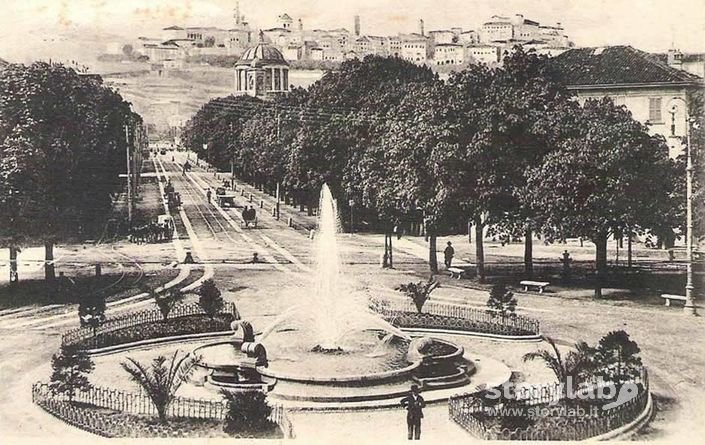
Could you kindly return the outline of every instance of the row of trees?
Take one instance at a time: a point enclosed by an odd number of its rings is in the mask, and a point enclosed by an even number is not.
[[[0,77],[0,244],[10,248],[10,260],[16,260],[18,249],[24,246],[44,242],[46,251],[46,278],[54,279],[53,246],[57,241],[81,235],[100,224],[111,206],[111,194],[119,191],[122,185],[118,175],[126,170],[126,145],[141,146],[147,142],[138,130],[142,127],[141,117],[131,111],[128,103],[117,93],[103,84],[99,77],[80,74],[62,65],[38,62],[28,66],[13,63],[4,68]],[[18,281],[16,263],[12,262],[11,282]]]
[[[298,89],[270,104],[248,97],[219,98],[208,103],[187,124],[183,139],[187,147],[223,170],[231,167],[239,176],[269,191],[282,184],[289,202],[314,206],[320,186],[326,181],[345,208],[350,203],[356,206],[356,214],[390,236],[395,226],[422,221],[429,236],[429,264],[432,272],[437,272],[436,236],[465,229],[470,221],[475,227],[477,276],[484,280],[483,230],[487,227],[499,233],[525,237],[525,274],[532,274],[532,235],[537,232],[549,240],[580,237],[595,241],[598,278],[606,273],[608,235],[650,232],[662,234],[681,224],[678,165],[668,158],[664,138],[649,135],[647,127],[633,119],[628,111],[608,99],[579,102],[573,99],[549,60],[516,47],[500,67],[472,66],[442,81],[428,69],[394,58],[368,57],[361,61],[349,61],[306,90]],[[596,294],[600,297],[601,279],[597,279]]]

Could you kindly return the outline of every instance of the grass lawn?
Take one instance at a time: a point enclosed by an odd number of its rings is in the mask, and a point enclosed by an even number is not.
[[[144,285],[154,287],[167,283],[178,275],[178,269],[165,269],[143,274],[133,272],[122,274],[105,274],[98,277],[91,275],[82,275],[71,277],[57,277],[54,283],[49,283],[42,279],[22,280],[12,287],[9,283],[0,284],[0,309],[13,308],[34,305],[65,304],[75,304],[80,302],[82,297],[98,294],[104,295],[107,301],[116,300],[134,292],[136,287]]]

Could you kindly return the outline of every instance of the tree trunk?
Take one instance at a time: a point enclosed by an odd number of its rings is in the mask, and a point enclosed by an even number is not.
[[[484,283],[485,279],[484,257],[483,236],[483,227],[481,217],[477,216],[474,220],[476,245],[476,274],[478,279],[480,283]]]
[[[631,231],[627,231],[627,262],[628,268],[632,268],[632,235]]]
[[[384,251],[382,259],[382,268],[387,268],[388,266],[388,240],[386,232],[385,231],[384,238]]]
[[[10,271],[10,275],[9,277],[10,281],[10,285],[15,285],[19,280],[17,260],[18,253],[18,249],[14,246],[9,247]]]
[[[389,268],[393,268],[393,234],[391,231],[388,235],[389,239],[389,252],[388,256],[389,260]]]
[[[430,234],[429,239],[429,263],[430,269],[433,274],[438,274],[437,249],[437,238],[435,234]]]
[[[53,262],[54,258],[53,252],[54,246],[54,242],[45,242],[45,281],[51,281],[55,280],[55,267]]]
[[[472,242],[472,221],[470,220],[468,220],[467,225],[468,243],[471,244]]]
[[[533,276],[533,250],[532,229],[526,229],[525,233],[524,264],[525,274],[528,279],[531,279]]]
[[[606,277],[607,269],[607,233],[604,232],[599,234],[594,240],[596,247],[596,271],[595,294],[595,298],[602,298],[602,289]]]

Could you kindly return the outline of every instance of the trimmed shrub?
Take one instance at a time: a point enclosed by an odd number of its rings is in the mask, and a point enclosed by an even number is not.
[[[272,408],[267,402],[265,393],[259,391],[231,392],[223,390],[222,393],[227,402],[227,413],[224,422],[224,432],[230,435],[248,436],[257,437],[269,436],[280,433],[278,425],[270,419]]]
[[[205,313],[212,319],[224,308],[224,301],[221,295],[221,293],[212,279],[209,279],[204,281],[198,291],[199,299],[199,304]]]

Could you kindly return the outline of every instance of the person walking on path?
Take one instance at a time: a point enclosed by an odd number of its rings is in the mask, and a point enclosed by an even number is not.
[[[425,406],[425,402],[419,393],[419,388],[416,384],[412,385],[410,394],[403,398],[400,403],[407,411],[408,440],[419,440],[421,432],[421,420],[423,417],[423,409]]]
[[[208,203],[211,203],[211,197],[212,193],[210,187],[207,191],[206,196],[207,194],[207,199]]]
[[[447,241],[447,246],[444,251],[445,264],[446,268],[447,269],[451,267],[452,260],[455,252],[451,242]]]

